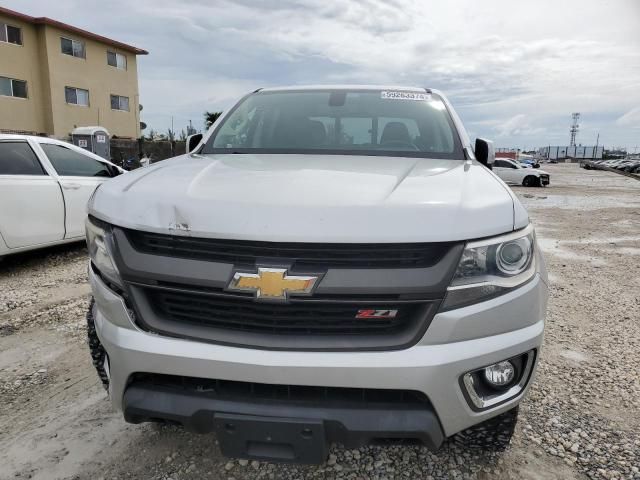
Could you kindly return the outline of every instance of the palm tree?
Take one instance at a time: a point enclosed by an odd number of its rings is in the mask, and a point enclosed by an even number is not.
[[[147,139],[150,141],[154,141],[154,140],[157,135],[157,133],[152,127],[147,134]]]
[[[223,113],[222,111],[216,112],[211,112],[207,111],[204,113],[205,123],[205,124],[207,128],[211,126],[222,114]]]

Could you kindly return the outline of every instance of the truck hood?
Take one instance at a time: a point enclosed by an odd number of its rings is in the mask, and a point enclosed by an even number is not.
[[[89,212],[99,218],[122,227],[179,235],[229,239],[301,242],[427,242],[464,240],[500,234],[526,226],[528,219],[526,213],[512,192],[491,172],[477,162],[459,160],[364,156],[223,154],[219,155],[186,155],[120,176],[102,184],[90,202]]]

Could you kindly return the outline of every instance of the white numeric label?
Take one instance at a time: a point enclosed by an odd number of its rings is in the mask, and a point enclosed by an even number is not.
[[[381,99],[405,100],[426,101],[431,99],[431,95],[426,93],[409,92],[399,91],[381,91]]]

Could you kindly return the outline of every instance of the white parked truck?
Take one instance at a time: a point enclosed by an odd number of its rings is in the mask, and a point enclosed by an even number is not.
[[[478,139],[473,147],[456,113],[441,92],[422,88],[351,86],[262,88],[245,96],[204,134],[188,138],[188,154],[105,182],[90,199],[87,225],[93,302],[87,316],[92,357],[112,401],[128,422],[169,421],[200,433],[216,432],[223,453],[229,456],[297,462],[322,462],[332,441],[353,447],[381,439],[413,439],[437,449],[449,436],[470,447],[502,449],[508,445],[516,424],[518,405],[531,384],[541,348],[547,299],[547,276],[527,212],[509,188],[487,166],[495,158],[490,142]]]

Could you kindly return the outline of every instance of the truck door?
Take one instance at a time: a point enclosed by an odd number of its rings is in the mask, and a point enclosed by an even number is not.
[[[0,231],[8,248],[17,248],[58,241],[64,239],[64,203],[58,182],[45,171],[33,150],[26,140],[0,140]]]
[[[65,221],[66,232],[65,239],[76,238],[85,236],[85,221],[87,214],[87,203],[90,197],[99,184],[111,177],[111,173],[107,165],[89,156],[62,145],[51,143],[41,143],[40,145],[57,173],[64,197],[66,214]]]

